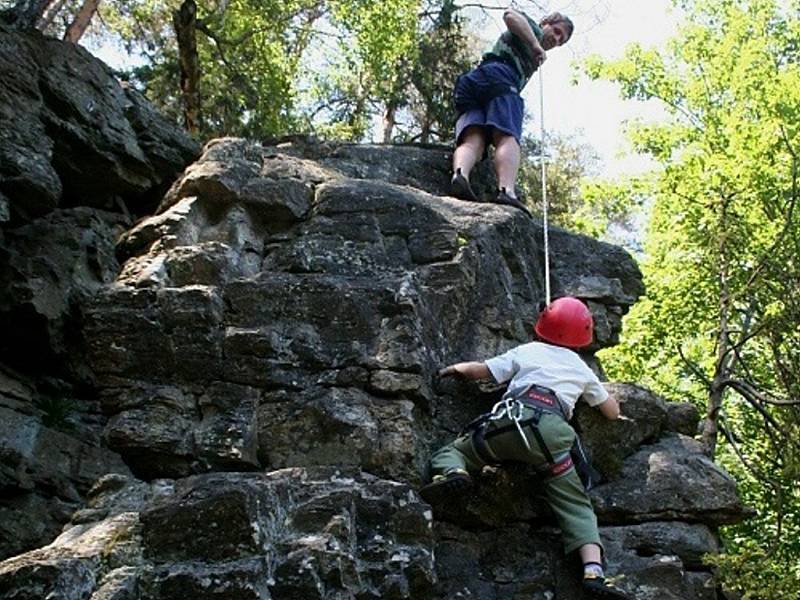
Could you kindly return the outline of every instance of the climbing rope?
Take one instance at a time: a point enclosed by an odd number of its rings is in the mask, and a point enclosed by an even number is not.
[[[540,136],[540,149],[539,149],[541,169],[541,188],[543,207],[543,237],[545,268],[544,269],[546,305],[549,305],[551,301],[550,282],[549,246],[548,223],[548,207],[546,177],[545,150],[544,104],[544,99],[543,69],[541,64],[538,70],[539,74],[540,118],[541,129]]]

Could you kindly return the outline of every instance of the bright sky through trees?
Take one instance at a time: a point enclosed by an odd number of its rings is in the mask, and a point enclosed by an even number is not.
[[[591,81],[581,78],[575,83],[578,62],[592,54],[598,54],[607,59],[620,57],[628,44],[637,42],[647,47],[662,45],[675,31],[679,16],[669,0],[564,0],[547,3],[549,11],[561,11],[572,18],[577,29],[567,45],[549,53],[543,72],[545,87],[545,127],[549,131],[565,135],[579,134],[585,142],[595,149],[603,162],[600,173],[606,177],[643,171],[652,165],[643,157],[621,156],[627,145],[624,139],[624,123],[634,118],[659,119],[663,113],[659,104],[621,100],[616,85],[603,81]],[[497,10],[484,11],[474,8],[470,14],[470,26],[481,35],[488,47],[503,30],[502,9],[511,3],[504,0],[490,0],[481,4],[497,6]],[[535,75],[523,93],[530,119],[527,125],[527,133],[539,136],[539,76]],[[129,67],[138,62],[108,45],[97,47],[87,38],[89,50],[115,68]],[[544,15],[530,8],[533,2],[520,2],[519,6],[536,19]]]

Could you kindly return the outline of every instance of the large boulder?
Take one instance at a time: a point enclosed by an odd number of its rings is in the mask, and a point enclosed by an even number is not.
[[[57,209],[43,217],[5,232],[0,254],[0,328],[4,333],[0,338],[0,359],[25,371],[64,376],[88,382],[92,377],[86,363],[82,329],[82,305],[103,286],[113,282],[119,271],[114,241],[125,229],[126,219],[120,214],[83,207],[69,209]]]
[[[580,564],[578,560],[563,560],[557,529],[514,522],[496,525],[493,530],[460,528],[444,522],[436,522],[436,560],[439,579],[437,591],[441,598],[475,597],[484,600],[502,600],[508,598],[528,598],[542,600],[554,598],[578,599],[585,598],[580,588]],[[599,528],[609,572],[622,574],[610,577],[615,584],[638,600],[715,600],[717,596],[713,577],[708,567],[702,563],[702,555],[720,551],[716,535],[706,526],[672,522],[653,522],[637,525]]]
[[[603,476],[612,477],[618,473],[622,466],[624,459],[635,452],[642,444],[656,441],[665,427],[668,413],[668,404],[663,399],[638,385],[617,383],[606,383],[605,387],[611,397],[620,404],[621,418],[611,421],[603,417],[598,410],[592,409],[581,402],[577,405],[574,418],[575,427],[580,432],[583,444],[592,460],[602,466]]]
[[[621,470],[613,480],[592,491],[592,499],[599,518],[607,523],[625,523],[661,520],[672,520],[720,525],[739,521],[750,512],[742,503],[737,493],[735,482],[729,475],[706,456],[701,443],[680,434],[666,436],[653,445],[645,446],[625,460]]]
[[[445,196],[451,156],[446,148],[319,144],[309,140],[265,146],[237,139],[215,140],[164,196],[157,213],[138,222],[121,237],[113,254],[109,243],[121,222],[95,210],[55,211],[24,227],[1,231],[19,298],[8,305],[54,316],[39,320],[42,344],[64,375],[82,386],[42,385],[44,378],[9,377],[1,410],[10,426],[0,468],[3,485],[21,491],[10,517],[46,499],[40,492],[55,485],[68,510],[45,515],[55,525],[77,507],[64,533],[46,547],[0,562],[0,594],[11,597],[116,598],[436,598],[580,598],[578,564],[565,557],[535,474],[526,468],[488,469],[477,476],[475,493],[432,511],[413,491],[425,478],[429,453],[500,397],[501,386],[436,379],[439,366],[457,360],[485,358],[527,341],[545,291],[541,224],[510,207],[464,202]],[[619,586],[644,598],[708,598],[714,579],[699,557],[718,548],[714,527],[746,517],[730,477],[703,457],[694,441],[668,432],[689,430],[693,416],[635,385],[608,384],[621,401],[623,420],[608,422],[586,407],[576,413],[587,447],[608,481],[593,492],[612,574],[624,573]],[[597,322],[596,339],[583,358],[597,368],[592,351],[615,344],[624,314],[644,289],[634,260],[620,248],[554,228],[551,232],[552,294],[575,294],[587,301]],[[66,243],[66,255],[47,264],[69,275],[50,277],[44,291],[29,283],[47,265],[23,259],[27,231],[52,231],[64,216],[106,228],[84,244]],[[82,407],[61,417],[52,393],[61,388]],[[51,470],[57,446],[89,458],[86,464],[67,459]],[[109,181],[135,182],[137,171],[121,168]],[[478,171],[475,186],[483,191],[492,186]],[[147,123],[145,103],[133,122]],[[151,160],[170,162],[163,147]],[[10,199],[11,220],[23,214]],[[714,502],[691,496],[719,496]]]
[[[103,286],[112,283],[120,270],[115,254],[116,237],[131,225],[131,216],[151,212],[174,179],[199,152],[199,145],[155,110],[138,92],[120,83],[109,68],[80,47],[34,33],[13,32],[0,25],[0,203],[0,431],[0,556],[8,556],[51,542],[74,510],[80,507],[93,480],[104,473],[130,473],[116,452],[108,450],[101,439],[106,419],[100,410],[83,336],[83,304]]]
[[[719,553],[720,547],[716,534],[706,525],[669,521],[661,522],[655,521],[637,525],[602,527],[601,532],[609,572],[621,574],[612,579],[616,585],[630,593],[638,600],[681,600],[690,598],[694,600],[717,600],[717,587],[711,570],[704,562],[704,555]]]

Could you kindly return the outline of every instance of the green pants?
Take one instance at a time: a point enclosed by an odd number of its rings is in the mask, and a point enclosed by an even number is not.
[[[591,502],[574,468],[570,467],[567,471],[545,480],[543,484],[547,501],[555,514],[562,532],[566,554],[586,544],[596,544],[601,546],[596,519]],[[486,444],[499,460],[520,462],[532,465],[537,470],[547,466],[548,462],[530,427],[522,428],[531,449],[526,447],[518,430],[514,427],[508,432],[486,438]],[[480,458],[474,447],[470,434],[465,434],[438,450],[431,459],[432,475],[444,474],[455,469],[461,469],[473,473],[479,472],[487,463]],[[554,460],[559,461],[569,453],[576,434],[570,425],[559,416],[545,412],[539,421],[538,430]],[[486,433],[513,423],[509,418],[502,418],[489,423]],[[533,417],[534,411],[527,407],[522,410],[522,419]]]

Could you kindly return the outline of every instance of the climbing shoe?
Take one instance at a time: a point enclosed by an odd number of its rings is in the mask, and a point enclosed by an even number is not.
[[[467,178],[461,174],[461,169],[458,168],[452,178],[450,186],[450,192],[452,196],[460,199],[475,202],[479,202],[481,201],[474,193]]]
[[[419,491],[419,495],[428,503],[432,505],[439,504],[448,499],[460,495],[472,488],[472,478],[465,471],[458,470],[442,475],[435,475],[432,482],[422,487]]]
[[[498,193],[493,203],[511,206],[520,210],[530,217],[533,217],[527,207],[518,199],[509,195],[503,187]]]
[[[634,600],[633,596],[627,594],[607,582],[604,577],[596,576],[592,577],[588,576],[584,576],[583,583],[583,587],[584,591],[588,597],[592,598],[616,600]]]

